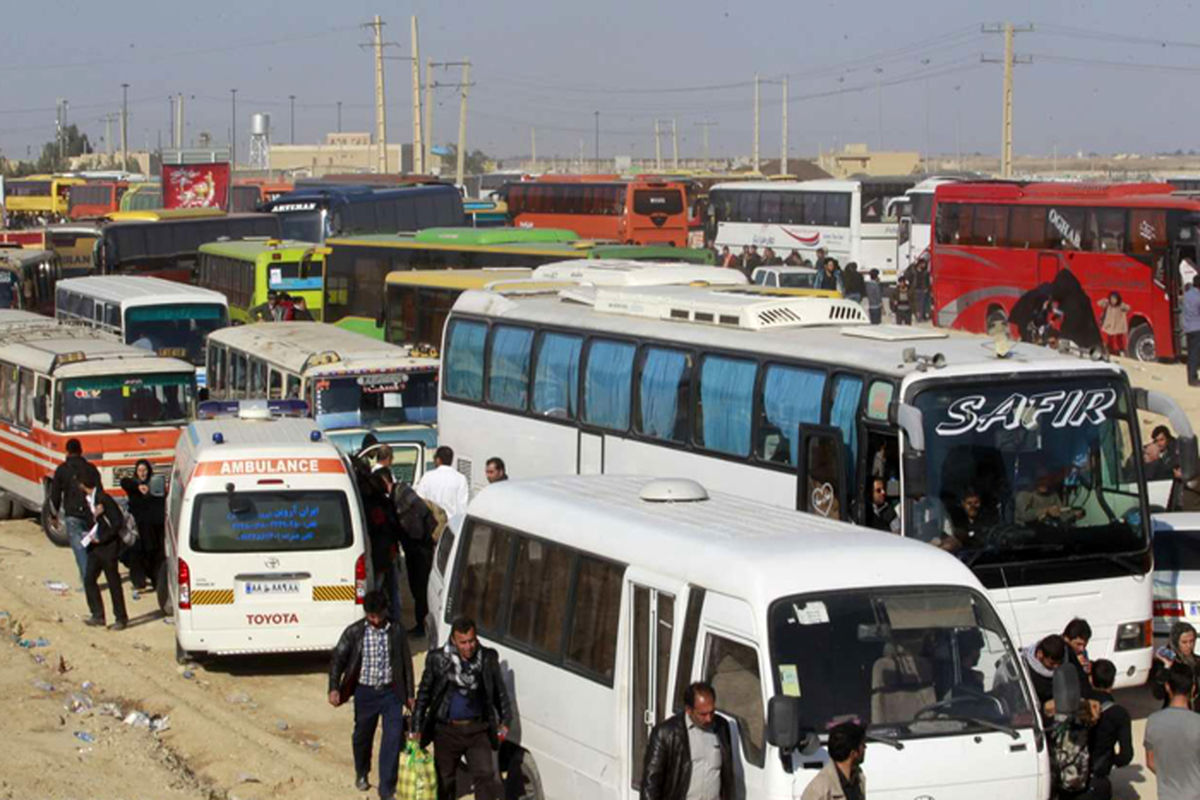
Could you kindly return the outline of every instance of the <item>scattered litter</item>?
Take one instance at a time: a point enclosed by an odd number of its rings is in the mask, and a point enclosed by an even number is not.
[[[47,580],[43,582],[44,587],[48,590],[62,594],[70,593],[70,587],[67,583],[60,581],[55,581]]]
[[[304,745],[314,750],[318,750],[321,748],[322,744],[319,740],[304,740]]]
[[[76,738],[86,743],[95,743],[95,737],[90,733],[83,731],[77,731],[73,733]]]
[[[140,711],[135,711],[129,713],[123,720],[124,724],[136,728],[142,728],[149,729],[151,722],[150,716],[144,712]]]
[[[45,692],[51,692],[55,689],[53,685],[45,681],[41,680],[37,680],[33,684],[35,688]]]
[[[94,684],[90,681],[85,681],[81,684],[81,688],[85,691],[90,691],[94,689]]]
[[[194,672],[188,669],[184,669],[181,673],[182,677],[188,680],[194,679]]]
[[[65,704],[65,708],[74,713],[82,713],[86,711],[90,711],[93,707],[94,703],[91,697],[87,693],[73,692],[69,696]]]
[[[276,728],[280,731],[287,731],[289,727],[288,723],[283,720],[278,720],[275,724]]]
[[[65,674],[74,668],[66,662],[64,657],[60,655],[58,667],[58,672],[61,674]],[[35,655],[35,661],[42,657],[36,656]],[[40,664],[43,659],[42,658],[39,662]]]
[[[44,647],[49,646],[50,642],[43,637],[39,637],[35,639],[18,638],[17,643],[20,647],[28,649],[39,647]]]
[[[45,657],[39,654],[32,654],[33,659],[35,663],[40,664],[45,664]]]
[[[239,773],[237,777],[237,783],[261,783],[260,778],[248,773]]]
[[[244,692],[235,692],[226,696],[226,701],[232,704],[251,704],[251,697]]]
[[[141,594],[137,591],[132,591],[131,593],[133,601],[134,600],[139,600],[141,596]]]
[[[152,732],[158,733],[166,731],[170,729],[169,716],[158,716],[156,715],[151,718],[150,728]]]
[[[132,646],[133,648],[144,652],[148,652],[152,649],[147,644],[140,642],[134,642]]]
[[[115,703],[108,702],[101,705],[98,710],[99,714],[120,719],[124,716],[119,706]]]

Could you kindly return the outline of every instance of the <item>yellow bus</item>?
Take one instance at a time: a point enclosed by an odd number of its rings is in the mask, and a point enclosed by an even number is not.
[[[111,212],[104,216],[110,222],[139,221],[157,221],[219,217],[227,216],[227,212],[218,208],[200,207],[202,208],[185,208],[165,209],[161,208],[134,210],[126,210]]]
[[[33,175],[21,178],[6,180],[4,187],[5,191],[4,204],[12,225],[22,227],[37,224],[45,224],[68,221],[70,187],[86,183],[84,179],[44,175]]]
[[[206,243],[199,247],[196,285],[224,293],[228,297],[231,323],[238,324],[268,319],[267,305],[269,292],[283,293],[292,299],[303,298],[314,321],[322,320],[324,259],[328,249],[307,242],[260,238],[240,240]]]

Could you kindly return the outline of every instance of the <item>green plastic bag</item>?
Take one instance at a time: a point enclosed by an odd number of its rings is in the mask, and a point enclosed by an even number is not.
[[[415,741],[409,741],[400,760],[397,787],[397,800],[437,800],[437,779],[435,763],[432,756],[418,746]]]

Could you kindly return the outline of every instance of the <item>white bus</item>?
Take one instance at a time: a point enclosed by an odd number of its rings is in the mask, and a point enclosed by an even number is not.
[[[501,754],[510,775],[519,770],[523,797],[634,800],[642,786],[644,753],[652,726],[680,710],[685,687],[701,679],[715,686],[717,711],[730,720],[738,798],[796,799],[829,758],[820,740],[833,724],[852,718],[867,726],[871,743],[866,765],[871,798],[1045,798],[1049,789],[1048,763],[1032,695],[1008,634],[979,581],[955,558],[914,542],[707,490],[692,480],[594,476],[502,482],[475,497],[457,534],[449,530],[440,540],[429,597],[441,635],[459,615],[475,619],[480,640],[498,649],[512,679],[515,716],[509,739],[520,751]],[[772,735],[785,717],[806,741]]]
[[[909,189],[904,196],[893,199],[891,215],[898,219],[897,243],[898,247],[897,267],[902,271],[928,251],[931,241],[933,201],[936,187],[943,184],[957,182],[956,178],[932,177],[924,180]]]
[[[181,663],[196,656],[332,649],[344,628],[362,616],[361,605],[369,579],[366,536],[352,470],[346,458],[323,438],[311,420],[272,418],[266,402],[256,407],[242,406],[237,418],[204,419],[191,423],[181,435],[173,463],[167,502],[165,576],[175,620],[176,656]]]
[[[1087,617],[1095,632],[1090,655],[1115,661],[1121,686],[1142,683],[1151,663],[1150,524],[1136,408],[1167,414],[1184,444],[1188,475],[1195,472],[1195,438],[1180,406],[1158,393],[1134,392],[1120,367],[1021,343],[999,351],[993,340],[921,329],[866,325],[861,307],[846,300],[757,296],[739,290],[680,287],[613,289],[583,287],[532,297],[473,290],[460,296],[446,324],[439,414],[440,440],[459,454],[458,466],[478,488],[486,458],[500,455],[514,477],[602,473],[682,475],[758,501],[862,523],[874,523],[875,476],[899,513],[899,529],[908,536],[954,548],[991,591],[1009,629],[1025,644],[1061,630],[1075,616]],[[971,493],[978,493],[981,517],[964,510]],[[1052,503],[1065,509],[1057,518],[1040,513]]]
[[[794,249],[806,258],[814,258],[818,249],[823,249],[843,266],[853,260],[864,274],[873,268],[878,269],[883,280],[894,280],[897,270],[897,219],[887,216],[887,200],[905,193],[915,182],[907,179],[865,181],[824,179],[799,182],[753,182],[717,184],[709,192],[709,238],[718,247],[728,246],[737,253],[743,246],[771,247],[782,260]]]
[[[412,484],[421,477],[436,445],[437,386],[439,362],[434,351],[424,352],[417,348],[391,344],[332,325],[312,322],[267,322],[221,329],[210,334],[207,345],[207,362],[210,373],[209,398],[215,400],[270,399],[304,399],[317,425],[345,452],[356,452],[366,434],[371,432],[379,442],[392,444],[395,456],[394,473]]]
[[[184,359],[196,366],[198,386],[205,387],[204,350],[205,335],[229,325],[228,300],[222,293],[154,277],[105,275],[65,279],[58,282],[55,291],[55,315],[61,321],[83,323],[108,332],[127,344],[156,353],[161,356]]]

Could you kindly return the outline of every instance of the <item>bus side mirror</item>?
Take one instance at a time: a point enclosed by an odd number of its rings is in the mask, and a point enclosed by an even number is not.
[[[906,403],[893,402],[889,408],[889,417],[904,433],[907,440],[903,453],[903,484],[905,497],[909,499],[920,499],[927,494],[926,479],[925,432],[922,412],[914,406]]]
[[[785,695],[777,695],[770,698],[768,705],[768,714],[766,738],[768,742],[785,753],[790,753],[799,747],[805,739],[802,721],[802,706],[799,698]]]
[[[1195,433],[1187,415],[1173,398],[1161,392],[1137,388],[1133,390],[1135,408],[1166,417],[1176,434],[1176,440],[1179,451],[1179,466],[1182,480],[1191,481],[1200,475],[1200,451]]]

